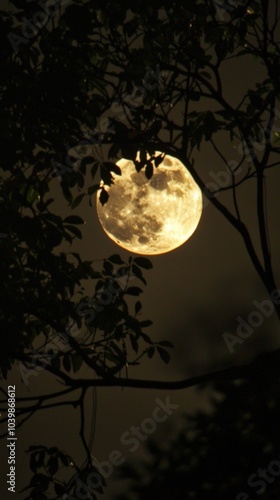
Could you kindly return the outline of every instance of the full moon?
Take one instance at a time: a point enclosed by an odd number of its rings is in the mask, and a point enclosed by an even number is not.
[[[183,163],[173,156],[165,155],[164,159],[160,165],[153,170],[153,175],[150,180],[145,176],[144,167],[138,174],[132,161],[125,159],[120,159],[117,163],[121,170],[122,176],[114,176],[114,184],[109,187],[103,184],[109,195],[109,201],[102,206],[99,199],[100,190],[97,194],[97,212],[101,225],[108,236],[118,245],[130,252],[145,255],[156,255],[172,251],[187,241],[197,228],[202,212],[202,192]],[[163,154],[157,151],[156,156]]]

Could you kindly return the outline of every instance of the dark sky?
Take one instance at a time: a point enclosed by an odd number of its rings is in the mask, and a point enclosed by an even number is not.
[[[199,226],[188,242],[173,252],[151,258],[154,268],[145,274],[148,282],[141,299],[143,304],[143,319],[151,319],[155,323],[148,329],[153,339],[166,339],[175,343],[170,364],[165,366],[161,361],[153,360],[130,372],[128,376],[164,380],[177,380],[204,373],[210,370],[248,361],[257,353],[279,347],[279,326],[274,315],[264,321],[242,345],[237,345],[233,354],[229,353],[222,334],[227,331],[234,333],[237,326],[237,317],[242,316],[245,320],[254,309],[253,301],[266,299],[267,295],[251,263],[241,238],[223,217],[210,203],[206,203]],[[94,441],[92,453],[100,461],[107,460],[112,450],[117,450],[128,459],[135,458],[143,453],[142,445],[134,454],[121,441],[122,434],[152,415],[156,397],[165,400],[169,395],[171,402],[180,406],[167,423],[158,426],[158,433],[167,425],[167,436],[171,431],[168,427],[171,423],[180,426],[180,413],[207,407],[209,391],[197,392],[194,388],[173,392],[139,389],[102,389],[97,390],[97,409]],[[81,448],[78,438],[79,419],[72,407],[67,410],[55,410],[35,417],[18,433],[17,464],[17,488],[26,485],[26,472],[27,458],[22,452],[31,444],[48,443],[63,447],[67,453],[81,454]],[[86,221],[82,246],[77,245],[85,259],[99,260],[117,252],[126,260],[130,254],[115,245],[104,233],[97,218],[95,209],[84,203],[77,211]],[[267,178],[267,212],[273,264],[279,282],[280,270],[278,258],[280,248],[279,233],[279,191],[280,173],[275,170],[269,170]],[[234,103],[238,101],[243,88],[261,79],[262,75],[255,61],[239,61],[224,66],[225,95]],[[213,172],[219,172],[222,168],[220,161],[209,145],[195,154],[195,166],[207,182],[213,182]],[[256,209],[254,195],[254,180],[240,188],[240,207],[257,243],[256,228]],[[30,384],[28,393],[33,395],[44,390],[50,390],[51,385],[46,373],[40,373]],[[230,146],[225,138],[221,137],[220,144],[228,160],[238,160],[238,143]],[[92,392],[88,398],[87,416],[88,420],[88,436],[93,418],[94,401]],[[24,388],[15,374],[10,375],[9,382],[17,381],[17,396],[24,394]],[[114,488],[113,478],[109,476],[105,499],[110,499]],[[230,191],[219,198],[231,207]],[[53,182],[54,193],[58,192],[56,178]],[[57,194],[58,210],[66,210],[60,204]]]

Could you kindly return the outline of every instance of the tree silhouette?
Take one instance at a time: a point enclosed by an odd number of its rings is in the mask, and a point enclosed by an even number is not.
[[[246,366],[229,368],[181,381],[157,381],[128,378],[128,367],[137,364],[144,355],[152,358],[156,352],[168,363],[170,342],[166,340],[155,343],[143,330],[151,324],[140,319],[141,302],[137,299],[132,311],[128,296],[138,296],[142,289],[129,283],[131,276],[146,285],[143,270],[152,267],[148,259],[137,257],[124,262],[117,254],[104,259],[102,267],[97,269],[78,254],[64,249],[77,238],[81,240],[83,219],[74,213],[77,206],[90,201],[98,189],[100,178],[104,183],[99,202],[106,203],[108,195],[106,189],[121,172],[115,162],[120,156],[133,160],[137,171],[144,169],[149,178],[159,161],[150,162],[156,150],[177,157],[187,166],[205,196],[240,234],[257,273],[270,296],[277,290],[271,259],[265,213],[265,178],[271,169],[278,166],[279,136],[277,104],[279,100],[279,45],[277,41],[278,15],[277,1],[226,2],[223,6],[213,0],[189,1],[187,6],[170,1],[156,2],[148,6],[140,0],[133,4],[95,1],[43,3],[14,0],[1,13],[2,114],[1,121],[2,180],[1,184],[2,322],[0,366],[4,380],[15,363],[25,383],[36,370],[43,369],[65,385],[65,389],[49,394],[18,398],[17,420],[19,427],[37,411],[55,405],[67,404],[80,408],[81,422],[80,435],[86,451],[86,463],[81,467],[58,449],[31,448],[31,469],[34,473],[28,498],[46,498],[53,487],[53,499],[69,493],[78,496],[77,476],[84,483],[90,474],[94,483],[89,494],[94,499],[97,491],[102,492],[103,480],[99,480],[84,435],[84,399],[89,387],[118,386],[177,389],[217,380],[251,379],[260,370],[260,360]],[[237,106],[224,96],[223,62],[254,57],[265,75],[253,88],[246,88]],[[255,247],[238,202],[238,189],[253,180],[255,184],[256,213],[259,235],[259,246]],[[212,146],[223,166],[216,176],[215,187],[207,182],[207,172],[198,172],[194,155],[206,142]],[[224,146],[219,143],[220,136],[228,143],[238,141],[239,161],[228,161]],[[59,181],[61,202],[65,204],[68,215],[64,217],[58,213],[53,196],[54,182]],[[74,475],[66,480],[56,477],[57,469],[63,465],[69,471],[70,462],[74,468]],[[263,357],[261,365],[277,366],[279,351]],[[88,296],[86,286],[93,279],[97,281],[93,296]],[[61,404],[60,397],[75,392],[75,398]],[[7,393],[2,389],[1,411],[5,412]],[[279,296],[274,296],[275,310],[280,317]],[[223,193],[231,197],[232,206],[222,202]],[[84,366],[91,368],[91,376],[82,376]],[[135,158],[139,150],[141,162]],[[6,413],[1,422],[6,424]]]
[[[213,397],[211,413],[198,411],[194,416],[185,414],[182,428],[174,437],[174,433],[166,432],[165,439],[150,438],[145,444],[147,458],[122,465],[118,471],[121,479],[130,479],[131,485],[116,498],[124,500],[156,499],[165,500],[172,498],[201,500],[216,499],[250,500],[259,498],[273,500],[279,498],[280,453],[279,428],[279,372],[265,369],[249,380],[226,383],[222,382],[214,384],[215,396]]]

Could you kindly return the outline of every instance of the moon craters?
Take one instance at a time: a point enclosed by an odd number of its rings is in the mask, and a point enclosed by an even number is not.
[[[117,162],[122,171],[122,175],[115,178],[112,186],[105,186],[109,194],[109,200],[103,207],[99,201],[99,192],[97,196],[97,213],[104,230],[113,241],[130,252],[146,255],[155,255],[168,252],[182,245],[194,232],[200,219],[202,210],[202,193],[186,167],[176,158],[166,155],[163,162],[155,169],[151,179],[146,178],[144,169],[137,173],[133,162],[123,159]]]

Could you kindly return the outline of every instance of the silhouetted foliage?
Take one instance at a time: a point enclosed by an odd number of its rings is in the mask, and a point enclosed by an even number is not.
[[[71,459],[80,480],[95,468],[83,433],[83,405],[87,388],[96,385],[131,385],[135,387],[159,386],[160,382],[128,380],[128,367],[138,364],[144,355],[150,358],[157,352],[165,363],[169,361],[169,341],[155,342],[143,330],[152,323],[142,320],[140,300],[132,306],[128,296],[138,297],[143,290],[137,285],[128,283],[131,276],[146,285],[144,272],[152,267],[148,258],[136,257],[125,262],[117,254],[105,259],[98,268],[70,249],[73,239],[83,239],[83,219],[75,213],[75,208],[91,201],[103,180],[100,201],[103,205],[109,200],[106,186],[110,186],[121,172],[115,161],[122,156],[133,161],[137,172],[144,168],[148,180],[164,157],[155,151],[175,155],[186,164],[205,195],[241,235],[258,275],[270,294],[276,287],[270,256],[265,216],[264,187],[265,170],[278,166],[279,130],[275,125],[278,116],[279,80],[278,8],[276,0],[266,2],[258,0],[219,3],[214,0],[179,2],[167,0],[148,3],[138,0],[132,3],[100,0],[47,3],[34,1],[12,0],[3,7],[0,20],[1,72],[0,82],[2,103],[0,122],[1,172],[1,251],[0,268],[2,277],[0,370],[3,378],[7,378],[13,365],[17,366],[25,384],[37,369],[45,369],[67,387],[66,392],[80,390],[80,398],[68,404],[81,407],[81,434],[86,454],[86,465],[80,467]],[[64,491],[75,494],[76,483],[70,478],[61,483],[55,478],[58,465],[69,468],[65,452],[42,447],[30,449],[32,477],[30,498],[60,498]],[[222,65],[233,58],[249,60],[261,65],[266,76],[253,87],[246,89],[237,106],[224,97]],[[207,141],[218,155],[229,180],[227,185],[209,189],[206,172],[198,175],[193,155]],[[261,256],[256,251],[238,205],[237,189],[253,179],[256,185],[256,200]],[[228,161],[215,142],[219,133],[240,145],[240,161]],[[49,397],[43,394],[35,401],[18,399],[18,415],[30,417]],[[201,429],[207,429],[210,441],[224,422],[216,422],[210,434],[211,418],[201,416]],[[59,184],[60,201],[68,208],[66,218],[58,213],[53,193]],[[233,202],[232,212],[217,198],[221,191],[228,192]],[[89,379],[76,379],[85,365],[92,370]],[[96,279],[94,294],[88,298],[85,289]],[[202,438],[196,437],[197,457],[202,453]],[[225,406],[221,405],[212,420],[216,418]],[[201,381],[186,381],[186,387]],[[238,378],[238,370],[232,372],[232,378]],[[198,468],[193,477],[199,482]],[[122,371],[123,379],[117,377]]]
[[[279,421],[280,406],[279,389],[279,373],[267,369],[248,381],[236,381],[232,383],[218,383],[213,386],[212,411],[206,412],[197,412],[192,416],[185,414],[181,431],[171,438],[168,434],[169,427],[164,439],[151,438],[144,443],[148,458],[124,464],[118,471],[119,476],[125,479],[131,478],[130,487],[116,498],[124,500],[156,499],[161,500],[177,499],[210,500],[251,500],[259,498],[277,500],[280,492],[280,444]]]

